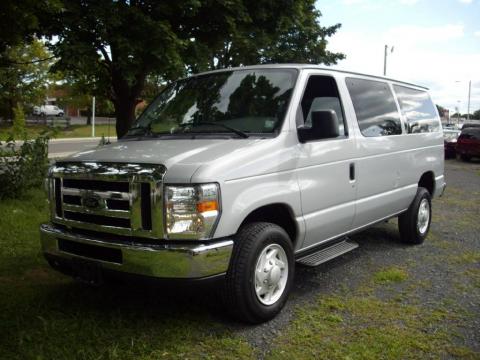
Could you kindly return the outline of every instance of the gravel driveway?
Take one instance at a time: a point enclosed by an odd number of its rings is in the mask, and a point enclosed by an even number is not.
[[[288,342],[288,337],[296,333],[286,331],[299,308],[304,308],[324,297],[340,294],[345,297],[353,295],[361,296],[372,276],[383,269],[400,268],[408,274],[407,280],[383,286],[374,286],[372,290],[375,297],[381,300],[397,299],[404,304],[415,304],[426,312],[441,309],[447,314],[458,315],[453,322],[449,316],[435,325],[451,335],[451,341],[461,347],[467,349],[480,358],[480,174],[480,162],[463,163],[456,160],[448,160],[446,164],[447,189],[443,197],[435,199],[433,203],[433,219],[429,237],[423,245],[415,246],[402,244],[399,240],[396,219],[373,227],[352,237],[360,246],[354,251],[315,268],[297,267],[294,290],[285,309],[277,318],[270,322],[256,327],[242,327],[231,325],[236,332],[246,337],[249,343],[258,349],[261,357],[267,355],[279,337]],[[419,329],[423,331],[435,331],[438,329]],[[452,358],[459,354],[452,353]]]

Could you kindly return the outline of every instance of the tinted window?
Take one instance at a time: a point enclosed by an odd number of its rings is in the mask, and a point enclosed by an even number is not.
[[[344,122],[344,118],[340,99],[336,83],[332,77],[326,76],[311,76],[308,81],[301,103],[301,113],[298,114],[297,123],[299,125],[305,124],[307,127],[311,126],[311,118],[312,112],[324,110],[333,110],[336,114],[339,124],[339,133],[341,137],[347,134]]]
[[[461,134],[459,138],[464,139],[480,140],[480,128],[468,128],[463,130],[462,130]]]
[[[402,86],[394,85],[394,89],[398,99],[400,106],[402,112],[406,118],[408,126],[409,133],[413,133],[432,132],[441,130],[435,107],[430,98],[427,92],[414,89]]]
[[[346,82],[353,104],[360,129],[363,135],[368,137],[394,135],[402,133],[400,117],[395,103],[393,95],[387,83],[376,81],[353,78],[347,78]]]

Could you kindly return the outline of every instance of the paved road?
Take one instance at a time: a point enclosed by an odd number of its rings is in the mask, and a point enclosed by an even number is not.
[[[50,141],[49,146],[49,158],[61,158],[72,154],[77,152],[91,149],[97,146],[102,138],[80,138],[78,139],[55,139]],[[112,142],[117,140],[111,139]]]

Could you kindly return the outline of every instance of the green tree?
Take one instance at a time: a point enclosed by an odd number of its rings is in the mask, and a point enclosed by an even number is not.
[[[339,26],[321,27],[318,21],[321,14],[314,8],[315,0],[234,0],[228,1],[212,0],[206,1],[190,0],[162,1],[146,0],[92,1],[64,0],[61,14],[44,25],[49,36],[58,35],[58,41],[52,45],[53,52],[60,58],[55,69],[94,75],[114,104],[117,121],[117,134],[122,137],[134,121],[135,109],[149,77],[156,76],[165,82],[190,73],[214,68],[270,62],[306,62],[332,64],[345,56],[326,51],[327,38],[335,33]]]
[[[14,115],[13,120],[13,134],[15,138],[22,138],[22,139],[26,138],[26,124],[25,115],[22,107],[19,103],[13,110]]]
[[[43,61],[51,56],[41,41],[34,39],[31,43],[14,46],[7,46],[3,54],[3,59],[10,61],[10,66],[6,67],[0,66],[0,111],[3,116],[11,119],[13,115],[13,109],[19,104],[19,106],[40,104],[45,98],[47,85],[49,78],[49,69],[52,61]]]
[[[19,1],[11,0],[2,0],[0,4],[0,66],[11,66],[11,60],[8,56],[4,58],[4,53],[10,47],[14,47],[25,43],[29,43],[33,41],[35,36],[39,32],[42,22],[47,22],[60,8],[60,0],[23,0]]]
[[[471,117],[473,119],[480,120],[480,109],[479,109],[475,111],[474,111]]]
[[[54,86],[54,87],[63,93],[59,105],[64,107],[73,106],[87,111],[87,125],[91,125],[92,109],[92,97],[96,96],[96,111],[103,106],[101,105],[108,101],[105,97],[105,92],[103,88],[101,88],[102,82],[98,80],[98,76],[94,74],[74,72],[66,71],[68,72],[55,72],[56,78],[63,80]],[[51,70],[55,71],[55,67]]]

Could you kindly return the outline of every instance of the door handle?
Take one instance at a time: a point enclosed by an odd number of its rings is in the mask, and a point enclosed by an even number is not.
[[[354,163],[350,163],[349,168],[349,175],[350,181],[354,181],[355,179],[355,165]]]

